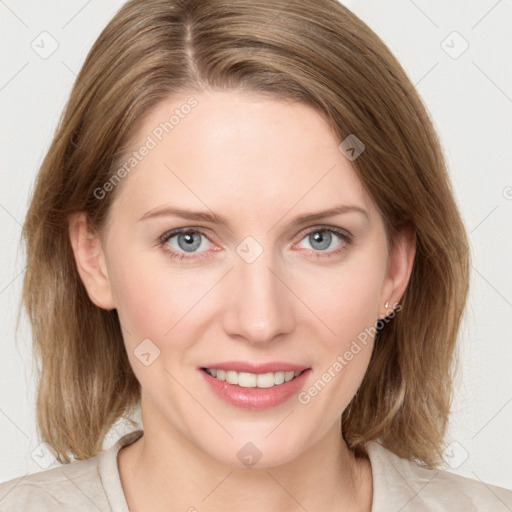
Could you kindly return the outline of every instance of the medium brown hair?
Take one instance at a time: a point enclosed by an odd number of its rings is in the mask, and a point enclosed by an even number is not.
[[[118,186],[99,201],[94,192],[113,177],[120,159],[143,116],[162,101],[178,93],[205,90],[246,90],[310,105],[323,115],[341,142],[352,133],[365,144],[365,151],[351,164],[383,216],[390,245],[403,226],[412,226],[416,234],[416,254],[410,282],[402,299],[401,310],[376,336],[372,358],[361,386],[342,416],[343,434],[351,449],[363,451],[366,440],[378,440],[397,455],[435,467],[439,462],[450,409],[455,342],[468,291],[468,247],[466,233],[454,200],[439,141],[425,108],[405,72],[377,35],[337,0],[296,0],[292,2],[271,0],[132,0],[125,4],[99,36],[82,66],[49,150],[41,166],[23,230],[27,251],[27,266],[22,297],[32,326],[35,358],[40,364],[37,404],[38,434],[54,451],[60,463],[88,458],[101,452],[104,437],[116,420],[129,414],[140,402],[140,387],[127,358],[118,313],[101,309],[91,302],[77,272],[68,233],[70,214],[86,211],[91,229],[101,232]]]

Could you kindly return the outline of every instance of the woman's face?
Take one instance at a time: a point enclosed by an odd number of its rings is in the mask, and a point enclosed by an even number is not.
[[[398,301],[408,276],[405,253],[389,255],[383,222],[325,120],[310,107],[245,92],[202,92],[187,103],[188,95],[162,103],[145,118],[131,147],[137,163],[120,182],[104,233],[100,266],[105,270],[105,287],[89,294],[99,306],[117,309],[130,362],[143,390],[142,412],[145,428],[182,437],[216,460],[239,466],[261,456],[261,464],[272,466],[290,461],[322,439],[333,428],[339,429],[341,415],[359,387],[371,355],[375,322],[386,311],[384,304]],[[317,218],[299,220],[303,216],[316,214]]]

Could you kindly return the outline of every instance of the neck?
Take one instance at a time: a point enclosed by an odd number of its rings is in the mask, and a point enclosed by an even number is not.
[[[224,464],[208,456],[177,431],[144,421],[144,435],[133,444],[120,450],[118,456],[118,463],[121,480],[130,512],[155,511],[181,510],[191,512],[217,510],[228,512],[237,510],[258,511],[306,510],[310,512],[336,510],[371,510],[372,492],[371,467],[367,459],[356,459],[342,438],[340,424],[335,425],[315,444],[288,463],[268,468],[239,468]]]

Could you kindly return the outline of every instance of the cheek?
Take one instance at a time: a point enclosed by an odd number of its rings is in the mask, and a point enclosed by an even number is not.
[[[380,298],[385,275],[385,261],[376,261],[372,258],[360,256],[335,269],[330,269],[320,274],[318,271],[309,276],[307,284],[303,279],[302,293],[311,308],[328,328],[331,336],[321,337],[328,342],[330,346],[339,349],[366,329],[375,325],[382,307],[380,303]],[[315,287],[311,289],[311,282],[316,283]]]
[[[163,338],[183,314],[183,297],[180,291],[180,285],[169,278],[169,271],[161,264],[150,259],[141,251],[121,254],[112,253],[111,265],[114,272],[109,271],[109,276],[116,303],[117,310],[127,343],[136,344],[146,338],[157,341]]]
[[[361,258],[333,273],[328,273],[329,281],[316,279],[316,283],[323,282],[330,295],[310,294],[309,298],[319,312],[318,316],[329,329],[330,334],[316,337],[318,347],[315,373],[306,387],[297,397],[300,404],[306,406],[312,417],[321,417],[326,419],[326,424],[339,418],[357,391],[366,372],[372,353],[376,322],[378,318],[380,293],[384,276],[384,265],[380,262],[373,261],[371,265],[369,261]]]
[[[125,254],[112,253],[112,264],[115,271],[110,279],[125,340],[128,347],[134,348],[143,340],[149,338],[162,350],[170,341],[178,354],[189,345],[198,324],[198,320],[203,304],[203,300],[218,279],[218,276],[175,268],[163,257],[149,257],[143,250]]]
[[[336,285],[341,291],[337,301],[337,306],[331,310],[331,314],[336,321],[337,328],[346,332],[352,338],[356,336],[365,329],[375,324],[378,316],[378,308],[382,282],[382,276],[375,266],[374,268],[366,268],[363,272],[356,269],[349,271],[336,281]]]

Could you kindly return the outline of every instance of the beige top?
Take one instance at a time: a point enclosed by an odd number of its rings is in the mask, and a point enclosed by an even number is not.
[[[143,430],[136,430],[123,436],[110,448],[87,460],[77,461],[40,472],[16,478],[0,484],[0,512],[86,512],[129,512],[120,480],[117,463],[117,453],[121,448],[134,442],[143,434]],[[373,480],[373,491],[372,512],[423,512],[430,511],[441,512],[470,511],[512,512],[512,491],[453,474],[447,471],[422,469],[418,464],[399,457],[375,442],[369,442],[366,446],[372,468]]]

